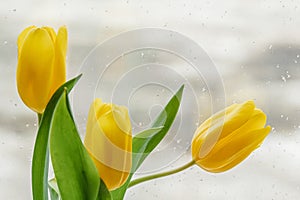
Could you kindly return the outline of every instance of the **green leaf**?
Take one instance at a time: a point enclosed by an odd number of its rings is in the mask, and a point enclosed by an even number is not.
[[[136,135],[133,139],[132,150],[133,148],[132,163],[132,168],[131,173],[128,178],[124,185],[117,189],[111,192],[114,199],[123,199],[131,179],[136,170],[137,170],[146,158],[154,149],[160,142],[168,132],[175,118],[179,108],[182,96],[184,85],[182,85],[175,95],[172,97],[162,112],[158,116],[153,123],[152,128],[142,132]]]
[[[100,180],[98,172],[86,149],[85,149],[80,138],[72,116],[66,91],[60,97],[54,110],[50,132],[50,153],[53,167],[59,190],[62,200],[95,200],[97,197],[100,184]]]
[[[112,197],[110,192],[107,188],[104,182],[100,179],[101,181],[99,190],[97,200],[112,200]]]
[[[59,200],[59,191],[57,183],[55,178],[54,178],[52,179],[48,182],[48,183],[50,194],[51,200]]]
[[[52,119],[53,112],[55,108],[57,102],[61,95],[64,91],[64,88],[67,88],[67,92],[70,92],[73,87],[77,82],[80,79],[81,75],[80,75],[75,78],[67,82],[58,89],[54,94],[48,104],[43,115],[39,125],[39,128],[36,139],[35,144],[32,163],[32,191],[34,200],[48,200],[48,175],[49,157],[48,144],[50,127]]]
[[[132,151],[133,155],[132,160],[133,158],[132,165],[133,163],[131,171],[132,172],[134,173],[140,165],[141,161],[143,157],[148,155],[151,152],[148,152],[148,146],[151,141],[152,138],[156,135],[160,133],[164,127],[162,125],[161,127],[151,128],[147,130],[143,131],[135,136],[133,139],[133,147]]]

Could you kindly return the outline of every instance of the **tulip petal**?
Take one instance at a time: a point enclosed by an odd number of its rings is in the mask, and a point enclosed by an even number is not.
[[[196,134],[195,140],[192,144],[192,149],[193,149],[193,143],[197,144],[197,150],[192,150],[198,152],[200,147],[200,158],[206,156],[211,150],[217,142],[240,127],[249,120],[252,115],[255,108],[255,105],[253,101],[248,101],[241,104],[235,104],[227,109],[223,113],[224,114],[226,113],[225,117],[222,117],[222,113],[223,112],[219,112],[217,116],[212,116],[212,122],[210,127],[205,130],[201,130],[197,129]],[[201,143],[201,145],[198,144]]]
[[[62,26],[58,31],[55,42],[55,61],[53,66],[53,70],[55,73],[52,78],[52,85],[51,89],[50,96],[51,97],[58,87],[62,85],[66,80],[66,62],[67,42],[68,37],[67,33],[67,30],[65,26]]]
[[[267,117],[266,116],[261,110],[257,109],[255,109],[250,119],[238,129],[234,131],[228,135],[224,138],[223,138],[218,141],[218,145],[222,145],[222,144],[226,145],[227,142],[231,140],[233,139],[231,138],[237,137],[241,134],[249,134],[249,132],[263,128],[265,126]]]
[[[131,135],[131,124],[128,112],[128,109],[124,106],[120,106],[112,105],[112,111],[113,117],[115,122],[118,127],[123,133]]]
[[[220,139],[227,136],[228,134],[242,126],[244,123],[248,121],[253,114],[254,108],[255,110],[255,105],[253,101],[247,101],[242,104],[240,104],[233,109],[232,111],[227,114],[226,113],[225,122],[223,126],[222,126],[222,122],[214,127],[222,127],[222,133],[220,136]]]
[[[17,73],[17,79],[18,91],[24,103],[29,107],[35,111],[39,113],[43,112],[49,100],[50,82],[46,81],[52,76],[52,69],[51,67],[53,63],[54,53],[54,48],[53,43],[47,31],[38,28],[29,32],[21,48],[18,62]]]
[[[46,30],[51,38],[51,39],[54,45],[56,38],[56,34],[53,28],[51,27],[42,27],[42,29]]]
[[[210,127],[214,124],[220,123],[218,122],[221,120],[225,121],[224,120],[224,115],[226,114],[228,115],[230,113],[240,105],[238,104],[233,104],[223,110],[220,111],[215,114],[211,117],[204,121],[198,128],[196,132],[196,133],[203,132],[204,132]]]
[[[99,110],[102,104],[102,103],[101,99],[97,98],[96,98],[91,105],[89,111],[87,122],[86,130],[87,136],[85,138],[86,141],[88,135],[89,136],[90,136],[92,132],[94,124],[96,124],[97,120],[97,110]]]
[[[36,26],[30,26],[26,28],[25,28],[20,34],[17,41],[18,51],[18,57],[20,54],[20,52],[22,48],[24,41],[27,36],[29,32],[36,28]]]
[[[110,104],[102,103],[101,99],[96,99],[91,105],[87,125],[87,129],[84,143],[95,163],[99,172],[101,178],[104,182],[109,190],[115,189],[123,184],[127,179],[130,173],[132,160],[131,156],[132,148],[132,144],[131,127],[127,108]]]
[[[207,136],[208,132],[206,131],[214,124],[218,124],[221,122],[219,121],[224,122],[225,118],[225,114],[231,113],[234,109],[240,105],[237,104],[233,104],[223,110],[222,110],[218,112],[211,117],[206,120],[199,126],[195,132],[194,137],[192,141],[192,146],[193,158],[196,159],[199,157],[198,152],[200,152],[201,147],[204,141]]]
[[[209,155],[203,159],[197,160],[197,164],[208,171],[213,172],[222,172],[227,170],[235,166],[245,159],[248,155],[261,145],[261,144],[270,131],[272,127],[268,126],[265,128],[251,131],[246,134],[240,134],[235,136],[232,140],[227,142],[226,145],[215,146],[213,151],[211,151]]]
[[[95,164],[99,174],[100,174],[101,178],[104,182],[106,186],[109,190],[113,190],[119,187],[125,182],[129,175],[129,171],[124,171],[115,169],[108,166],[104,164],[94,157],[94,155],[90,153],[90,155]]]

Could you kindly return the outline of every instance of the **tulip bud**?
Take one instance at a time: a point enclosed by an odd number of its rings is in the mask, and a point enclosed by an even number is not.
[[[18,50],[17,82],[18,92],[23,101],[29,108],[38,113],[43,113],[46,106],[51,97],[58,87],[64,83],[66,79],[66,66],[65,62],[67,46],[67,30],[64,26],[59,29],[57,35],[51,27],[46,27],[38,28],[34,26],[31,26],[22,31],[17,40]]]
[[[95,164],[101,178],[109,190],[113,190],[123,185],[126,181],[130,173],[132,162],[132,144],[131,125],[127,107],[103,103],[100,99],[96,99],[91,105],[88,117],[86,133],[84,144]]]
[[[253,151],[258,148],[271,130],[270,126],[265,127],[266,121],[266,116],[261,110],[256,108],[253,101],[248,101],[241,104],[234,104],[214,115],[205,121],[196,131],[192,143],[192,156],[197,165],[209,172],[222,172],[230,169],[238,164],[242,161]]]

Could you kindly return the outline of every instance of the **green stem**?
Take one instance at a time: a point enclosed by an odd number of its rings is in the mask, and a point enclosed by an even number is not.
[[[151,175],[144,177],[136,179],[130,182],[128,188],[132,187],[140,183],[154,179],[163,177],[177,173],[190,167],[196,163],[193,160],[188,163],[178,168],[168,171],[156,174]]]
[[[37,113],[38,117],[38,125],[40,125],[43,114],[39,113]]]

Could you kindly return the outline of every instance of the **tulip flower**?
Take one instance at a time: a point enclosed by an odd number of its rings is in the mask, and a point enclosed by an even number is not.
[[[205,121],[196,131],[192,143],[192,156],[195,163],[206,171],[213,172],[222,172],[230,169],[238,164],[246,158],[253,151],[260,146],[270,131],[270,126],[265,127],[266,121],[266,115],[260,109],[256,108],[253,101],[248,101],[241,104],[234,104],[228,107],[224,110],[214,115]]]
[[[67,30],[64,26],[59,29],[57,35],[51,27],[46,27],[38,28],[34,26],[31,26],[22,31],[17,40],[18,50],[17,82],[18,92],[23,101],[29,108],[38,113],[43,113],[46,106],[51,97],[58,87],[64,83],[66,79],[66,64],[65,64],[67,45]]]
[[[84,144],[95,164],[101,178],[109,190],[113,190],[123,185],[126,181],[130,173],[132,162],[132,144],[131,125],[127,107],[104,103],[99,99],[95,99],[95,101],[91,104],[88,116],[86,134]]]

